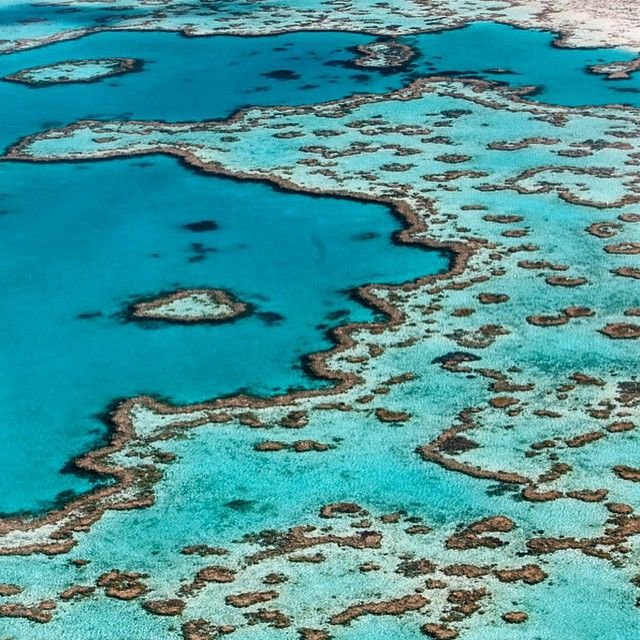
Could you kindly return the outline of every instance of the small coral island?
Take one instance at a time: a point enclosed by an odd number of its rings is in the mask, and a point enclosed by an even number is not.
[[[385,39],[355,47],[360,57],[354,61],[356,66],[368,68],[388,69],[402,67],[414,57],[415,53],[412,48],[407,45],[394,40]]]
[[[93,82],[101,79],[133,71],[139,71],[142,67],[142,60],[130,58],[105,58],[100,59],[70,60],[47,65],[28,68],[7,76],[3,79],[10,81],[22,83],[35,87],[40,87],[63,83]]]
[[[158,320],[176,323],[217,323],[229,321],[249,313],[249,305],[239,301],[226,291],[219,289],[186,289],[160,296],[153,299],[136,303],[131,306],[129,313],[130,319],[139,320]]]

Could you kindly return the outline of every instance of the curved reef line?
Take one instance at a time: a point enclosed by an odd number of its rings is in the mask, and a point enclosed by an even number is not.
[[[135,322],[148,320],[178,324],[217,324],[236,320],[250,314],[251,310],[250,305],[238,300],[229,292],[221,289],[209,288],[189,288],[157,295],[150,298],[146,297],[131,304],[125,314],[127,320]]]
[[[640,33],[626,4],[619,0],[611,0],[605,3],[598,0],[544,0],[536,6],[529,0],[504,0],[501,6],[488,8],[483,0],[475,0],[462,7],[451,1],[416,0],[412,6],[404,9],[380,5],[378,18],[368,6],[362,7],[356,0],[347,3],[328,1],[300,16],[296,6],[260,7],[256,13],[247,12],[244,23],[236,16],[202,12],[198,25],[181,17],[190,14],[179,2],[177,15],[172,14],[171,7],[163,7],[162,13],[155,15],[152,10],[139,16],[137,24],[127,22],[128,17],[116,14],[114,25],[96,25],[64,30],[39,38],[16,38],[1,52],[8,53],[74,39],[95,33],[115,31],[161,31],[174,32],[186,37],[205,37],[215,35],[230,35],[245,36],[276,35],[302,31],[332,31],[357,32],[375,36],[388,36],[392,37],[442,31],[463,27],[475,22],[492,21],[516,27],[548,31],[556,36],[553,46],[571,48],[599,47],[604,48],[620,47],[635,51],[640,47]],[[368,18],[366,22],[362,19],[363,8]],[[145,1],[138,4],[144,10]],[[340,17],[332,19],[332,14]]]

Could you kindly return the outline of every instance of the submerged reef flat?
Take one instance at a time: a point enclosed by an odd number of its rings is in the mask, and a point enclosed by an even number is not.
[[[498,637],[516,623],[522,638],[538,638],[548,629],[560,628],[559,637],[590,637],[593,629],[627,640],[640,628],[635,607],[640,520],[637,514],[638,336],[637,256],[640,252],[640,114],[631,107],[568,108],[529,102],[527,92],[476,80],[430,78],[385,95],[362,95],[314,106],[246,109],[225,122],[84,121],[31,136],[10,147],[5,158],[28,162],[85,161],[160,153],[174,155],[201,172],[272,182],[291,191],[330,194],[389,204],[407,224],[396,240],[449,249],[456,255],[449,272],[403,285],[367,285],[358,295],[387,318],[378,322],[346,325],[335,331],[336,348],[310,356],[309,370],[334,382],[332,388],[261,398],[239,395],[180,408],[143,395],[121,403],[112,415],[114,430],[110,444],[78,459],[78,467],[111,476],[113,482],[38,518],[0,520],[3,555],[43,554],[92,561],[82,578],[66,571],[64,597],[35,585],[27,573],[12,581],[22,590],[2,611],[46,623],[52,632],[87,623],[82,601],[89,597],[92,611],[112,611],[115,601],[139,600],[141,606],[125,611],[149,632],[191,639],[230,633],[249,638],[264,625],[289,637],[326,638],[352,626],[366,634],[395,618],[404,637]],[[575,595],[584,576],[599,571],[596,606],[556,617],[559,598]],[[120,552],[145,531],[136,562],[115,565],[96,550],[115,535]],[[141,558],[162,539],[161,560],[141,570]],[[270,530],[249,537],[247,522],[266,522]],[[384,504],[403,510],[413,513],[385,516]],[[135,520],[112,511],[141,508]],[[177,546],[186,559],[207,558],[207,563],[175,560]],[[390,549],[380,522],[391,525]],[[165,539],[171,509],[172,547]],[[237,539],[257,546],[245,554]],[[304,515],[321,509],[316,521]]]
[[[109,599],[130,602],[149,615],[172,620],[186,640],[194,640],[250,631],[257,626],[283,631],[288,629],[302,638],[337,638],[340,629],[373,617],[406,618],[406,623],[431,638],[456,638],[460,626],[504,596],[510,586],[529,590],[547,580],[548,574],[531,558],[512,559],[516,549],[526,552],[514,521],[500,515],[462,524],[459,528],[436,532],[419,517],[403,512],[371,513],[352,501],[324,505],[306,522],[284,530],[269,530],[247,533],[224,548],[200,542],[175,549],[174,561],[182,566],[183,573],[161,589],[153,586],[155,576],[117,565],[89,580],[66,586],[55,599],[26,606],[14,602],[0,607],[0,615],[12,615],[43,623],[50,622],[60,606],[70,612],[88,598],[95,604]],[[525,623],[528,613],[511,609],[507,603],[495,604],[506,622]],[[477,550],[477,561],[470,563],[466,550]],[[332,584],[335,589],[318,591],[318,584]],[[190,559],[187,565],[179,557]]]
[[[140,70],[142,66],[141,61],[130,58],[106,58],[104,59],[72,60],[25,69],[5,77],[4,80],[22,83],[35,87],[40,87],[64,83],[93,82],[108,77],[119,75],[127,72]]]
[[[357,49],[360,56],[354,63],[357,66],[367,68],[377,68],[382,69],[389,68],[402,67],[414,57],[415,53],[408,45],[392,40],[380,40],[378,41],[358,46]]]
[[[106,30],[175,30],[189,36],[224,34],[260,35],[297,31],[331,30],[356,31],[392,36],[453,28],[479,21],[496,21],[527,28],[545,29],[561,33],[557,43],[562,46],[618,46],[637,50],[640,44],[640,30],[636,14],[625,0],[496,0],[490,3],[485,0],[401,0],[372,4],[366,0],[314,0],[301,4],[295,0],[271,0],[204,3],[186,0],[158,4],[157,0],[121,0],[81,2],[58,0],[44,0],[36,5],[23,4],[20,0],[9,0],[0,10],[10,14],[0,30],[0,51],[13,51]]]
[[[609,80],[613,80],[626,79],[630,78],[632,74],[640,70],[640,57],[639,57],[632,60],[624,62],[616,62],[591,66],[590,70],[594,73],[602,74],[606,75]]]
[[[249,309],[248,305],[235,299],[230,293],[219,289],[192,289],[178,291],[149,300],[136,303],[131,308],[130,315],[131,319],[148,319],[182,323],[223,322],[232,320],[248,313]]]

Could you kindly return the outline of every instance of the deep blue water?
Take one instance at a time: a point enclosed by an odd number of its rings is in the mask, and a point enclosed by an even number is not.
[[[87,488],[86,480],[57,473],[72,456],[92,446],[104,429],[93,415],[102,411],[115,398],[150,392],[184,404],[247,388],[254,393],[269,394],[323,383],[311,380],[300,368],[302,355],[330,346],[325,330],[349,320],[369,320],[373,313],[350,299],[346,290],[367,282],[400,282],[444,269],[448,261],[442,254],[390,244],[390,235],[400,226],[385,206],[283,193],[265,185],[201,175],[164,156],[142,159],[79,164],[34,165],[14,163],[3,165],[0,205],[7,214],[0,217],[0,279],[4,285],[0,306],[0,420],[3,436],[0,458],[5,478],[11,478],[12,492],[0,492],[0,511],[41,507],[63,490]],[[123,322],[120,313],[134,296],[148,296],[177,287],[225,287],[256,307],[257,314],[230,324],[189,326]],[[183,225],[212,219],[220,228],[209,232],[191,232]]]
[[[440,254],[389,245],[389,236],[398,226],[383,206],[281,193],[266,186],[198,175],[168,157],[95,163],[44,165],[5,162],[0,168],[0,236],[0,277],[4,285],[0,311],[0,421],[3,437],[0,460],[13,492],[0,491],[0,512],[44,508],[62,491],[83,491],[89,481],[59,472],[66,462],[104,436],[104,427],[96,417],[116,397],[147,393],[166,396],[177,402],[193,402],[244,388],[265,395],[314,384],[299,367],[301,355],[329,346],[324,330],[350,319],[370,319],[370,312],[349,300],[344,289],[368,282],[399,282],[444,269],[448,261]],[[341,98],[360,91],[381,92],[400,87],[419,75],[452,73],[541,86],[535,98],[569,105],[637,101],[638,78],[613,82],[586,72],[587,65],[631,57],[616,51],[564,50],[550,47],[551,34],[482,23],[463,29],[405,39],[419,50],[419,58],[395,74],[353,69],[351,47],[372,39],[358,34],[302,33],[256,38],[223,37],[189,38],[170,33],[105,33],[0,57],[1,77],[27,67],[69,59],[120,56],[143,58],[144,70],[95,83],[34,88],[0,81],[4,125],[0,130],[0,145],[7,145],[26,134],[86,117],[163,119],[171,121],[225,117],[244,105],[303,104]],[[119,315],[131,297],[179,287],[224,286],[281,322],[267,323],[263,314],[222,326],[153,327],[122,323]],[[203,235],[184,230],[184,223],[213,218],[220,229]],[[272,72],[287,69],[293,79],[279,80]],[[510,74],[493,73],[508,58]]]
[[[358,34],[314,32],[255,38],[227,36],[205,37],[185,37],[176,33],[152,32],[115,32],[95,34],[79,39],[0,57],[0,78],[24,68],[70,59],[113,57],[131,57],[144,60],[143,71],[104,79],[97,83],[50,86],[35,88],[10,82],[0,82],[0,103],[10,104],[9,121],[0,134],[0,145],[6,145],[23,135],[83,118],[118,119],[156,119],[172,121],[224,118],[245,105],[300,105],[345,97],[372,83],[377,92],[392,90],[402,84],[401,76],[387,76],[375,70],[363,71],[348,66],[355,56],[349,48],[372,41],[372,37]],[[275,71],[289,71],[285,79],[269,76]]]
[[[0,258],[0,276],[5,285],[0,316],[0,353],[4,364],[0,378],[0,419],[4,434],[0,461],[12,481],[12,492],[0,492],[0,512],[43,509],[62,492],[86,490],[89,480],[58,472],[74,456],[95,445],[106,429],[96,416],[115,398],[149,392],[185,404],[244,389],[259,395],[324,384],[307,376],[300,366],[303,355],[331,346],[325,330],[347,321],[372,319],[370,311],[352,301],[344,290],[369,282],[401,282],[445,269],[449,260],[439,253],[390,245],[390,236],[399,226],[385,207],[282,193],[266,186],[198,175],[171,158],[156,158],[133,161],[54,165],[0,164],[0,232],[5,250]],[[0,81],[0,104],[8,105],[0,144],[7,145],[22,135],[84,117],[181,119],[223,118],[245,104],[299,104],[342,97],[354,91],[356,71],[343,64],[354,57],[349,48],[371,39],[363,35],[315,33],[267,38],[186,38],[176,33],[103,33],[0,58],[0,76],[23,68],[71,58],[130,56],[144,59],[144,71],[88,84],[50,86],[40,89]],[[226,287],[257,308],[258,315],[230,324],[209,327],[123,324],[119,315],[133,296],[148,296],[178,287]],[[220,226],[214,233],[192,233],[182,225],[211,218]],[[380,91],[398,83],[373,70]],[[284,81],[268,74],[285,68],[295,79]]]

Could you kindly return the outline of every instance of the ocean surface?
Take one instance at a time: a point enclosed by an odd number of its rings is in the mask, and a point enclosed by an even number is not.
[[[236,36],[186,37],[172,32],[104,32],[20,52],[0,56],[0,78],[30,67],[77,59],[123,57],[140,59],[144,70],[100,80],[94,83],[63,84],[36,88],[0,81],[0,101],[7,106],[3,115],[5,125],[0,132],[0,145],[6,146],[22,136],[83,119],[133,119],[179,121],[227,118],[242,107],[311,104],[344,98],[356,93],[383,93],[405,86],[414,78],[441,75],[480,78],[507,83],[512,86],[536,86],[536,92],[529,98],[559,105],[588,105],[620,103],[636,105],[640,102],[640,79],[636,73],[628,79],[613,81],[589,71],[590,66],[632,59],[632,54],[614,49],[563,49],[552,46],[553,34],[490,23],[478,23],[467,27],[398,39],[413,48],[417,55],[403,68],[379,70],[354,66],[356,46],[375,41],[371,36],[350,33],[302,32],[271,36],[241,37]]]

